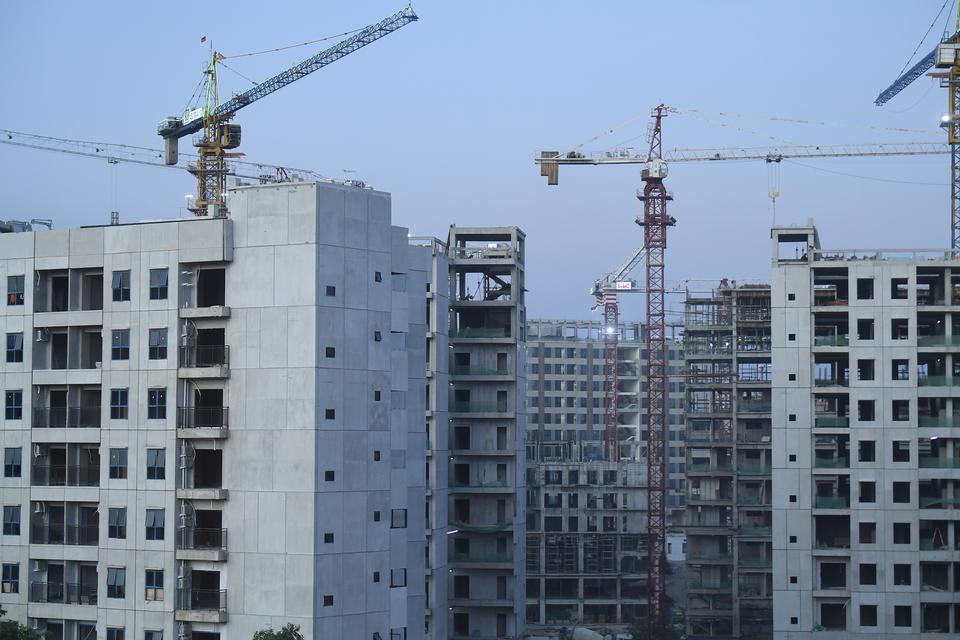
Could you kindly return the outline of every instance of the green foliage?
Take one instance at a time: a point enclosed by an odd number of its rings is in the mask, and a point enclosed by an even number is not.
[[[288,623],[278,631],[271,629],[257,631],[253,636],[253,640],[304,640],[304,637],[300,631],[300,626]],[[4,640],[2,637],[0,640]]]
[[[35,631],[13,620],[0,620],[0,640],[46,640],[47,636],[46,632],[41,632]],[[0,607],[0,619],[6,615],[6,611]]]

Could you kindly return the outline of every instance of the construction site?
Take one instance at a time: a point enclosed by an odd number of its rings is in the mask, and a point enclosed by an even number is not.
[[[255,20],[199,6],[197,18],[219,26],[218,41],[178,24],[169,58],[143,53],[160,40],[121,32],[130,53],[118,60],[95,41],[74,49],[77,61],[127,79],[125,90],[141,96],[128,63],[149,64],[157,81],[150,99],[195,87],[184,105],[157,120],[131,99],[108,118],[68,117],[47,99],[34,108],[0,107],[0,157],[8,173],[0,202],[0,304],[3,475],[0,479],[0,623],[22,640],[322,640],[798,640],[960,636],[960,312],[960,2],[929,0],[929,6],[878,9],[869,30],[915,45],[914,25],[929,26],[898,74],[886,45],[868,73],[825,79],[834,57],[865,49],[862,34],[837,43],[832,28],[860,26],[855,8],[756,8],[750,19],[711,6],[687,29],[679,8],[618,5],[604,12],[517,6],[511,21],[448,6],[404,7],[349,31],[369,7],[331,7],[322,19],[307,5]],[[792,81],[763,96],[741,78],[706,77],[694,95],[659,64],[628,94],[634,114],[573,145],[610,115],[611,100],[568,100],[570,78],[621,95],[624,59],[655,55],[689,30],[731,70],[751,58],[760,72]],[[70,55],[58,71],[43,51],[39,85],[18,60],[26,36],[76,38],[37,9],[17,7],[1,54],[26,90],[80,81]],[[756,48],[785,42],[796,28],[835,44],[836,53],[791,51],[783,61],[757,60]],[[63,23],[134,24],[133,14],[64,9]],[[611,50],[557,51],[545,44],[577,41],[594,28]],[[934,120],[912,109],[933,107],[916,90],[923,83],[946,111]],[[743,95],[740,112],[720,105],[726,81]],[[752,40],[752,21],[789,16]],[[265,164],[246,154],[282,153],[290,163]],[[79,92],[104,113],[95,80]],[[675,63],[698,64],[702,53],[682,51]],[[643,22],[650,36],[638,41],[626,26]],[[846,116],[823,115],[842,102]]]

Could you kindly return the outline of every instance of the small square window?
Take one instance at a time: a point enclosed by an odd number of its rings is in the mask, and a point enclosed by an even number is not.
[[[912,607],[908,605],[899,605],[894,607],[894,626],[899,627],[912,627]]]
[[[908,504],[910,503],[910,482],[893,482],[893,503]]]
[[[876,523],[870,522],[861,522],[859,525],[859,544],[876,544]]]
[[[908,340],[909,336],[909,323],[907,318],[893,318],[891,321],[891,339],[897,341]]]
[[[790,620],[790,624],[794,625],[798,624],[798,617],[791,617]]]
[[[857,359],[857,379],[861,381],[873,381],[875,378],[875,361],[872,359]]]
[[[326,607],[333,606],[334,602],[334,599],[333,595],[324,595],[323,598],[323,606]]]
[[[789,333],[788,336],[788,341],[795,341],[796,339],[796,334],[794,333]]]
[[[382,282],[382,275],[380,271],[375,271],[374,276],[374,278],[375,282]]]
[[[326,296],[329,297],[335,297],[336,293],[336,287],[334,286],[327,285],[325,289],[326,291]]]
[[[798,583],[798,579],[797,576],[790,576],[790,584],[796,584]]]
[[[391,569],[391,577],[390,586],[391,588],[407,586],[407,572],[405,568],[399,569]]]
[[[788,461],[791,462],[796,462],[797,458],[796,459],[796,454],[789,454]]]
[[[380,461],[381,459],[381,453],[378,449],[373,452],[373,457],[374,461]]]
[[[335,348],[336,347],[329,347],[329,346],[325,348],[325,357],[328,358],[335,358],[336,353]]]
[[[373,582],[376,583],[380,582],[380,572],[378,571],[374,571],[373,574]]]
[[[149,275],[150,283],[149,300],[166,300],[168,296],[168,270],[164,268],[162,269],[150,269]]]
[[[910,462],[910,445],[909,441],[901,441],[893,441],[892,446],[892,462]]]
[[[876,585],[877,573],[876,564],[869,564],[861,563],[859,566],[859,585]]]
[[[910,421],[910,401],[906,399],[896,399],[892,401],[892,421]]]
[[[112,272],[112,300],[116,302],[130,301],[130,270],[121,270]]]
[[[794,293],[788,293],[788,295],[787,297],[789,301],[795,301],[796,299],[796,297]]]
[[[908,285],[908,278],[891,278],[891,299],[907,299],[909,294]]]
[[[125,589],[125,582],[126,572],[125,568],[112,567],[108,567],[107,572],[107,598],[122,599],[126,598]]]
[[[796,420],[796,414],[789,414],[788,417],[788,421],[793,422],[797,421]]]
[[[857,400],[857,419],[861,422],[871,422],[876,419],[875,402],[874,400]]]
[[[796,374],[794,373],[789,373],[788,376],[789,381],[795,381],[796,379]]]
[[[910,523],[893,523],[893,544],[911,544],[911,528]]]
[[[374,393],[374,401],[378,401],[377,402],[381,401],[381,393],[379,390],[375,390]]]
[[[407,509],[391,509],[391,528],[407,528]]]
[[[147,480],[161,480],[165,479],[165,449],[161,448],[147,448]]]
[[[23,332],[17,333],[6,333],[6,363],[23,363]]]
[[[860,626],[871,627],[877,627],[877,605],[860,605]]]
[[[22,306],[24,303],[24,275],[17,275],[15,276],[8,276],[7,291],[7,306]]]
[[[146,630],[144,633],[144,640],[163,640],[163,630]]]
[[[327,408],[329,409],[325,409],[324,415],[326,420],[334,420],[335,418],[335,409]]]
[[[325,532],[323,536],[323,540],[324,544],[330,544],[334,543],[334,534],[331,532]]]
[[[797,536],[793,535],[792,535],[790,536],[789,537],[789,543],[793,544],[797,543]]]
[[[373,514],[373,518],[374,522],[379,522],[381,516],[380,511],[374,511]]]
[[[324,474],[324,478],[326,482],[331,482],[335,480],[335,474],[334,470],[326,470]]]
[[[374,339],[377,343],[382,341],[382,335],[381,331],[374,331]]]
[[[127,514],[125,507],[110,507],[108,510],[108,539],[126,539]]]
[[[907,586],[911,585],[911,564],[894,564],[894,586]]]
[[[106,628],[106,640],[125,640],[125,628]]]
[[[789,497],[789,502],[794,503],[798,502],[797,501],[797,497],[795,494],[791,494]]]
[[[19,563],[2,563],[2,580],[0,580],[0,594],[15,594],[19,593]]]
[[[111,396],[110,415],[111,419],[116,419],[125,420],[128,416],[128,389],[124,388],[122,389],[111,389]]]
[[[876,503],[876,483],[872,481],[861,481],[859,484],[859,503]]]

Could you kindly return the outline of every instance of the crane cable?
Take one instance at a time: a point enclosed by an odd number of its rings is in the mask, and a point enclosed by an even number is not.
[[[917,53],[923,45],[929,35],[936,24],[947,5],[952,0],[944,0],[944,2],[935,18],[933,20],[922,38],[905,64],[896,77],[900,77],[913,61]],[[949,13],[948,15],[948,21],[949,19]]]
[[[249,57],[258,55],[283,51],[299,47],[306,46],[333,39],[354,34],[367,28],[370,25],[338,34],[327,36],[298,44],[294,44],[276,48],[246,53],[237,54],[226,56],[221,55],[221,59],[231,59],[245,57]]]

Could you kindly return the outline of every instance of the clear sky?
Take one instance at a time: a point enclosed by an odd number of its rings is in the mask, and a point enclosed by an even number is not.
[[[941,7],[943,0],[584,2],[465,2],[422,0],[413,4],[421,20],[239,112],[248,159],[313,169],[335,178],[356,177],[393,194],[393,221],[417,234],[445,237],[447,226],[518,224],[527,234],[528,316],[590,317],[589,285],[642,243],[642,230],[632,222],[638,212],[639,167],[562,167],[559,186],[548,188],[532,160],[540,149],[566,150],[662,102],[690,110],[665,121],[666,147],[767,146],[781,141],[824,144],[945,139],[937,123],[946,106],[946,92],[924,76],[882,110],[872,101],[898,74]],[[6,3],[0,26],[0,128],[62,137],[160,147],[155,122],[182,109],[198,81],[207,51],[198,44],[202,34],[228,55],[302,42],[369,24],[403,7],[399,0],[348,2],[286,0],[282,3],[224,2],[187,3],[91,2]],[[922,158],[824,160],[782,164],[777,223],[795,223],[814,217],[827,247],[937,247],[949,245],[949,157]],[[679,220],[669,237],[667,282],[685,279],[767,279],[770,265],[768,167],[760,163],[674,164],[666,184],[676,197],[669,211]],[[176,216],[195,186],[188,173],[81,159],[0,145],[0,219],[54,218],[57,227],[107,222],[114,207],[125,221]],[[234,61],[243,74],[259,81],[323,47],[319,45]],[[643,147],[647,121],[642,117],[585,148],[598,151],[625,141]],[[820,126],[714,115],[724,111],[832,123]],[[642,317],[642,299],[638,296],[622,302],[624,317]],[[251,85],[225,71],[222,96]],[[931,50],[946,21],[943,16],[918,54]],[[896,133],[887,128],[918,129],[920,133]]]

